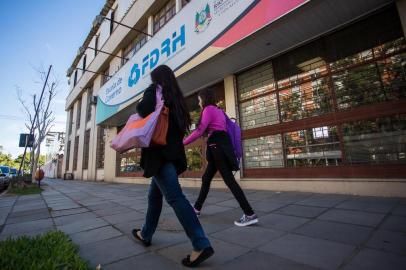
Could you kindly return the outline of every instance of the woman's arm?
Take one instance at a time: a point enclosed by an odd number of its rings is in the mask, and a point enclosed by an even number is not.
[[[154,111],[155,111],[156,101],[156,89],[155,85],[150,85],[145,91],[142,99],[138,104],[136,108],[136,109],[140,116],[144,118]]]
[[[186,145],[187,145],[193,142],[202,136],[206,130],[210,122],[210,114],[206,107],[203,111],[202,114],[200,124],[188,137],[184,139],[183,144]]]

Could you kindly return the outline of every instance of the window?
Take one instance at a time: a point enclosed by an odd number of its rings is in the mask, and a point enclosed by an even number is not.
[[[80,99],[79,98],[77,108],[76,123],[76,127],[77,129],[80,128],[81,120],[81,114],[82,100]]]
[[[245,139],[243,142],[244,164],[244,168],[274,168],[283,167],[284,163],[283,159],[282,138],[280,134],[256,138],[250,139]]]
[[[290,167],[313,166],[319,166],[338,165],[341,161],[341,156],[340,143],[337,132],[337,128],[335,126],[331,127],[322,127],[312,128],[290,132],[284,134],[285,142],[285,149],[287,162],[286,166]]]
[[[96,157],[96,161],[97,169],[101,169],[104,168],[105,147],[106,134],[106,130],[104,128],[98,127],[97,130],[97,138]]]
[[[109,72],[109,67],[108,67],[101,73],[103,74],[101,80],[101,86],[102,86],[110,79]]]
[[[351,164],[406,164],[406,115],[396,115],[394,116],[363,120],[344,124],[343,129],[344,144],[347,162]]]
[[[110,35],[111,35],[114,29],[115,12],[115,11],[116,10],[112,10],[110,16]]]
[[[86,109],[87,107],[86,116],[86,120],[87,122],[91,120],[92,112],[92,106],[91,102],[93,97],[92,89],[90,89],[92,88],[88,89],[87,94],[87,104]]]
[[[95,42],[94,53],[95,58],[98,52],[97,49],[98,51],[99,41],[99,35],[95,36]]]
[[[79,141],[79,136],[77,136],[75,137],[74,148],[74,154],[73,165],[73,169],[74,171],[77,170],[78,153]]]
[[[83,61],[82,65],[83,63],[82,68],[82,74],[84,74],[86,69],[86,53],[83,58]]]
[[[72,133],[73,127],[73,109],[72,107],[69,111],[69,125],[68,134],[70,135]]]
[[[129,59],[146,44],[147,40],[147,35],[143,34],[144,33],[139,33],[127,46],[125,49],[123,54],[123,58],[125,58]],[[142,29],[142,32],[147,33],[147,26]],[[129,60],[124,59],[122,59],[122,65],[123,65]]]
[[[83,169],[88,169],[89,157],[90,138],[90,129],[88,129],[87,131],[86,129],[84,140],[83,158]]]
[[[76,86],[77,82],[77,70],[76,68],[74,75],[74,88]]]
[[[69,170],[70,156],[71,142],[72,141],[68,140],[67,145],[66,157],[66,161],[65,170],[69,171],[67,170]]]
[[[153,32],[156,33],[172,18],[175,16],[176,12],[176,5],[175,0],[169,0],[165,5],[158,13],[154,15],[154,19]]]

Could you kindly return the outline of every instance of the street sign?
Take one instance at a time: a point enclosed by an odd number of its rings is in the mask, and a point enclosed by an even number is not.
[[[32,147],[34,142],[34,135],[32,134],[20,134],[19,147],[25,147],[27,142],[27,147]]]

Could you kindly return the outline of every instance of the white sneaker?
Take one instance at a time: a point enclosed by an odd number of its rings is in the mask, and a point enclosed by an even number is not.
[[[237,226],[242,227],[252,225],[258,223],[258,218],[256,214],[254,214],[250,216],[248,216],[244,214],[238,221],[234,221],[234,224]]]

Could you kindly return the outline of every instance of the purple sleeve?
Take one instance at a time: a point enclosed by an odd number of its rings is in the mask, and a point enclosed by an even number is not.
[[[210,119],[210,112],[207,106],[203,111],[202,113],[200,125],[186,138],[184,139],[183,144],[186,145],[187,145],[193,142],[202,136],[206,130],[208,126]]]

